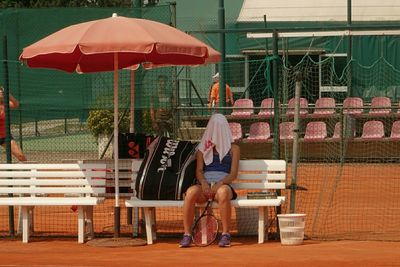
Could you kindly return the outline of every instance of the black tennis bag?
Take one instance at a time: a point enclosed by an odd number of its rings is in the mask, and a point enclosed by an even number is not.
[[[183,195],[188,188],[195,183],[195,151],[198,143],[187,141],[181,141],[175,140],[165,137],[157,137],[146,150],[145,156],[138,173],[135,186],[137,197],[144,200],[183,200]]]

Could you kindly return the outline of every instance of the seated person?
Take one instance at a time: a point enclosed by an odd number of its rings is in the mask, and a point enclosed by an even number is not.
[[[192,244],[191,230],[194,217],[195,203],[206,203],[210,194],[214,196],[214,200],[218,202],[222,223],[222,235],[218,245],[221,247],[230,247],[230,234],[229,234],[231,219],[231,205],[230,201],[238,196],[230,184],[237,178],[240,155],[240,150],[239,146],[233,143],[232,134],[229,127],[227,119],[222,114],[216,113],[211,116],[196,153],[196,174],[197,184],[190,187],[186,192],[183,209],[184,235],[179,247],[188,247]]]

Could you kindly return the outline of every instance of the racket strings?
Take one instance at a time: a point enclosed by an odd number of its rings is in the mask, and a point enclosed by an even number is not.
[[[195,226],[193,230],[193,240],[196,245],[202,246],[206,246],[212,244],[216,238],[218,233],[218,222],[214,216],[210,215],[206,215],[200,218],[200,219]]]

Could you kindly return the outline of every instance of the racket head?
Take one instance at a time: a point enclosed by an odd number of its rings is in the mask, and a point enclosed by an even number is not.
[[[192,235],[193,243],[197,246],[207,246],[213,243],[215,240],[217,236],[219,228],[218,222],[215,216],[211,214],[205,214],[198,219],[192,230]]]

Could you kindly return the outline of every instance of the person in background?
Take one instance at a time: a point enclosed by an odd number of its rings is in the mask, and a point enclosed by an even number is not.
[[[213,77],[213,84],[211,88],[211,90],[209,94],[209,107],[219,106],[219,73],[216,73]],[[229,85],[227,83],[226,86],[226,106],[233,106],[234,103],[233,94]]]
[[[208,107],[212,107],[216,104],[211,102],[213,101],[212,100],[211,95],[213,86],[218,82],[217,75],[218,73],[218,77],[219,76],[218,72],[217,74],[212,77],[212,83],[209,89],[208,93],[207,104],[208,102]]]
[[[4,147],[5,147],[6,130],[5,125],[5,119],[6,113],[5,115],[4,96],[4,88],[0,86],[0,145]],[[11,151],[12,155],[16,157],[19,161],[25,161],[27,160],[21,149],[18,144],[11,135]],[[10,93],[9,96],[9,105],[10,109],[14,109],[19,107],[19,103]]]
[[[153,128],[157,135],[164,136],[170,136],[173,131],[173,109],[175,101],[174,93],[168,92],[167,87],[167,77],[161,74],[158,78],[158,88],[156,93],[152,96],[150,106],[150,116],[153,124]]]
[[[234,199],[238,196],[230,184],[237,178],[240,155],[240,149],[238,145],[234,144],[230,128],[227,120],[223,114],[216,113],[211,116],[196,152],[196,174],[197,184],[189,187],[185,194],[183,212],[184,235],[180,243],[180,247],[190,247],[192,242],[191,229],[194,218],[195,207],[196,203],[205,203],[210,195],[215,195],[214,199],[218,204],[220,211],[222,226],[222,235],[218,244],[221,247],[230,247],[230,242],[231,206],[230,200]]]

